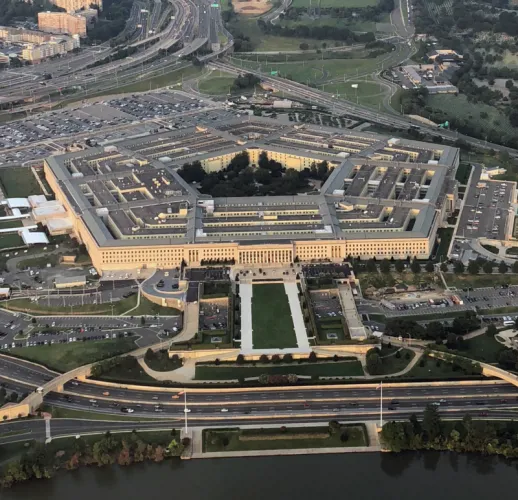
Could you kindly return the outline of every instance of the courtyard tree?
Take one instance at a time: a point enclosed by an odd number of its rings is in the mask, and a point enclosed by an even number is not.
[[[426,264],[425,267],[426,272],[430,273],[434,272],[434,266],[433,262],[429,260]]]
[[[503,261],[501,261],[498,268],[499,272],[499,273],[503,274],[507,273],[508,269],[508,268],[507,264]]]

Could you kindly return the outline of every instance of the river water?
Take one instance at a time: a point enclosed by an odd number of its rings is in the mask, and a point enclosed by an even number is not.
[[[470,456],[430,452],[426,453],[408,453],[399,455],[378,453],[276,457],[213,459],[185,461],[176,460],[157,464],[143,464],[127,467],[88,468],[70,472],[64,471],[51,480],[29,482],[0,493],[1,500],[147,500],[164,499],[187,500],[328,500],[479,500],[499,500],[516,499],[516,486],[518,479],[518,461],[510,462],[494,457]]]

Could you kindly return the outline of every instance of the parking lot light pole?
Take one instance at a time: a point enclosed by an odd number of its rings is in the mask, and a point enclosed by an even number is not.
[[[186,435],[188,432],[188,417],[187,398],[187,393],[184,389],[184,412],[185,430]]]

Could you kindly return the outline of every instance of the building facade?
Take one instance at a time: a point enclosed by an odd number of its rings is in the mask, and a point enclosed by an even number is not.
[[[108,147],[51,157],[45,161],[45,175],[58,200],[63,203],[73,228],[73,235],[86,246],[94,265],[99,272],[140,268],[174,268],[184,262],[198,266],[206,261],[266,266],[296,262],[341,262],[349,256],[363,258],[428,258],[435,243],[437,230],[456,205],[455,171],[459,161],[458,149],[447,146],[408,141],[350,131],[301,130],[278,126],[275,120],[258,119],[253,121],[224,123],[210,130],[200,128],[154,135]],[[209,172],[225,167],[233,156],[247,150],[251,164],[256,164],[262,151],[289,167],[301,170],[316,161],[327,161],[335,168],[316,195],[264,196],[242,198],[211,198],[201,194],[179,177],[175,170],[154,159],[167,154],[177,166],[197,158]]]
[[[78,35],[81,37],[85,37],[87,33],[87,20],[84,16],[62,12],[51,12],[47,11],[38,13],[38,27],[43,31],[55,33],[62,33],[72,35]]]

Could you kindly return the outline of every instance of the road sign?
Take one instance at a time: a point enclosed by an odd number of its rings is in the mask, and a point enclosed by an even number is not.
[[[217,3],[213,3],[212,2],[211,7],[215,8],[219,8],[219,4]]]
[[[278,74],[278,71],[271,71],[271,75],[274,76]]]

